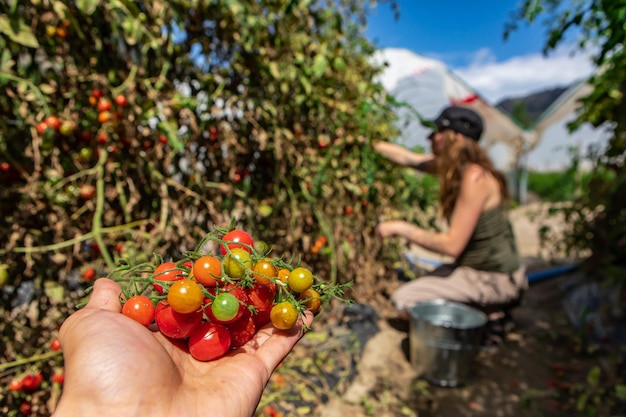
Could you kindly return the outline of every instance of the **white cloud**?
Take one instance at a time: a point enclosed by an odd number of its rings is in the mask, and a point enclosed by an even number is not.
[[[467,83],[488,101],[494,104],[505,98],[522,96],[548,88],[568,85],[573,82],[589,77],[593,73],[594,67],[588,56],[581,53],[572,55],[570,47],[562,47],[545,57],[540,53],[520,56],[497,62],[489,50],[483,49],[476,52],[472,63],[468,67],[451,69],[452,71]]]
[[[489,102],[495,104],[505,98],[518,97],[550,88],[565,86],[588,77],[593,73],[594,67],[588,56],[582,53],[572,54],[572,47],[563,46],[547,56],[540,53],[517,56],[504,61],[497,61],[491,50],[484,48],[474,52],[469,66],[448,69]],[[400,79],[423,67],[442,67],[446,65],[439,59],[426,57],[405,49],[388,48],[379,50],[374,59],[380,63],[383,56],[390,64],[380,79],[387,90],[391,91]]]

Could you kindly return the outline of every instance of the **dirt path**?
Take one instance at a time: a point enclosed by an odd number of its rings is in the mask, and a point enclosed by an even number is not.
[[[578,381],[584,381],[589,369],[596,364],[593,359],[580,360],[574,352],[576,347],[568,344],[573,338],[562,338],[562,334],[571,335],[574,330],[568,321],[562,306],[563,284],[576,277],[577,272],[534,282],[521,303],[513,312],[516,329],[507,336],[505,344],[493,353],[481,352],[476,359],[474,376],[463,387],[455,388],[436,387],[418,378],[409,362],[407,329],[384,320],[379,321],[380,331],[368,341],[357,369],[357,376],[343,396],[333,399],[316,410],[316,415],[326,417],[404,416],[439,417],[487,416],[510,417],[516,416],[549,417],[572,416],[574,404],[562,400],[559,394]],[[511,214],[520,249],[530,269],[541,269],[549,263],[539,245],[539,227],[549,221],[554,229],[559,228],[558,219],[545,218],[545,206],[535,205],[520,208]],[[434,255],[422,251],[416,253],[427,258]]]

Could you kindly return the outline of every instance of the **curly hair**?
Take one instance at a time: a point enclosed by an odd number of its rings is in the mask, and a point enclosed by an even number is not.
[[[461,183],[464,175],[470,164],[475,164],[481,167],[495,178],[499,184],[502,197],[502,206],[504,207],[510,198],[507,185],[507,180],[503,173],[496,169],[488,154],[476,141],[466,138],[463,140],[453,140],[455,133],[451,131],[446,131],[444,137],[444,153],[437,158],[437,169],[440,179],[440,184],[439,199],[441,215],[448,220],[450,219],[460,192]]]

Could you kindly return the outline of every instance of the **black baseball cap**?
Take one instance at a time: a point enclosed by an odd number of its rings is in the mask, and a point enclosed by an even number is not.
[[[476,112],[466,107],[456,106],[451,106],[444,109],[438,117],[432,122],[438,131],[449,129],[462,134],[471,139],[478,141],[482,135],[483,129],[483,120]]]

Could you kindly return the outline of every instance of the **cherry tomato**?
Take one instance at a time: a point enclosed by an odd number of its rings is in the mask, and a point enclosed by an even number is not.
[[[237,315],[239,311],[240,305],[239,301],[232,293],[224,292],[217,295],[213,301],[211,307],[211,312],[213,317],[219,322],[229,322],[234,320]]]
[[[43,376],[41,372],[37,372],[39,373],[25,375],[22,381],[22,388],[28,392],[32,392],[39,388],[43,380]]]
[[[98,115],[98,120],[100,123],[104,123],[108,122],[112,119],[112,115],[111,112],[107,111],[101,111]]]
[[[25,415],[29,415],[30,414],[32,410],[32,406],[30,401],[26,400],[24,400],[20,405],[20,413]]]
[[[156,267],[154,271],[154,281],[176,281],[184,278],[184,274],[182,270],[178,269],[176,264],[173,262],[164,262]],[[153,285],[154,288],[158,293],[163,294],[165,289],[160,285],[155,282]]]
[[[50,349],[54,351],[58,351],[61,350],[61,346],[60,342],[58,338],[55,338],[50,344]]]
[[[197,259],[193,265],[193,276],[197,281],[206,287],[214,287],[218,285],[217,279],[220,279],[222,271],[221,260],[208,254]]]
[[[9,382],[8,387],[9,390],[14,392],[22,390],[23,386],[23,380],[19,379],[14,379]]]
[[[97,107],[98,111],[101,112],[106,112],[110,110],[112,106],[110,100],[109,100],[105,98],[100,98],[102,99],[98,100]]]
[[[39,135],[43,135],[45,132],[49,127],[46,122],[39,122],[36,127],[37,131]]]
[[[229,249],[237,248],[241,248],[250,253],[252,247],[254,247],[254,241],[251,235],[243,230],[239,230],[235,229],[226,233],[222,238],[222,239],[226,244]],[[226,248],[222,245],[220,245],[222,255],[225,255],[227,252]]]
[[[313,283],[313,275],[311,271],[307,269],[302,267],[298,267],[291,271],[287,281],[289,288],[293,291],[300,293],[311,287]]]
[[[296,324],[298,317],[297,311],[295,307],[291,302],[287,301],[283,301],[273,306],[270,312],[270,318],[272,323],[277,329],[282,330],[287,330],[292,328]]]
[[[212,322],[203,322],[190,334],[188,345],[190,354],[197,360],[202,361],[209,361],[217,359],[221,357],[230,349],[231,343],[231,336],[229,330],[223,325]]]
[[[202,305],[204,298],[200,284],[192,280],[186,279],[175,281],[170,287],[167,295],[167,299],[169,304],[173,310],[179,313],[186,314],[199,310]]]
[[[231,347],[234,348],[242,346],[253,338],[256,333],[257,328],[250,311],[245,308],[245,313],[239,318],[233,322],[226,325],[231,335]]]
[[[200,311],[184,314],[176,312],[172,307],[162,301],[156,306],[155,321],[162,334],[168,337],[176,339],[180,339],[188,337],[193,331],[202,321],[203,316],[201,309]]]
[[[96,190],[94,186],[90,184],[84,184],[80,186],[79,191],[79,195],[82,199],[87,200],[88,200],[94,197]]]
[[[221,324],[227,324],[239,319],[247,309],[248,300],[246,291],[240,286],[234,283],[230,283],[223,287],[222,292],[214,297],[214,300],[211,300],[205,311],[206,316],[211,320]],[[218,295],[227,294],[235,298],[236,304],[233,302],[232,298],[228,297],[223,298]],[[228,313],[228,309],[235,310],[235,315],[230,318],[230,314]],[[225,302],[225,299],[228,304],[220,306],[220,304]],[[217,312],[217,316],[214,312],[214,306]]]
[[[70,136],[74,131],[75,130],[75,126],[73,122],[69,121],[65,121],[59,126],[59,131],[62,135],[66,136]]]
[[[60,126],[60,120],[55,116],[48,116],[44,121],[48,126],[55,130],[58,130]]]
[[[135,295],[137,296],[130,297],[124,304],[122,308],[122,314],[136,321],[146,327],[151,324],[154,319],[155,313],[155,307],[151,300],[147,296],[141,295]]]
[[[239,279],[244,277],[246,269],[250,268],[251,264],[251,258],[250,254],[245,249],[241,248],[235,248],[231,249],[231,253],[225,256],[223,260],[224,270],[228,276],[234,279]]]
[[[100,99],[103,95],[102,91],[100,89],[96,88],[93,88],[91,92],[91,96],[97,99]]]
[[[128,103],[126,96],[125,96],[122,94],[118,94],[114,99],[117,106],[121,107],[125,107]]]
[[[320,296],[319,292],[311,288],[309,288],[304,291],[300,293],[299,300],[303,302],[307,310],[311,311],[312,313],[316,314],[320,311],[322,302]]]
[[[273,278],[276,278],[278,275],[278,269],[271,263],[271,259],[266,258],[256,262],[252,269],[253,273],[252,275],[259,284],[269,284],[273,283]]]
[[[286,268],[283,268],[278,271],[278,275],[277,276],[280,281],[286,284],[288,282],[288,278],[290,273],[290,270]]]
[[[245,289],[249,306],[254,307],[255,311],[252,315],[252,317],[258,329],[259,328],[270,322],[270,312],[274,303],[276,291],[274,285],[266,285],[255,283],[253,286]]]
[[[54,372],[51,378],[53,382],[57,383],[58,384],[63,384],[64,382],[64,371],[63,369],[59,369]]]

